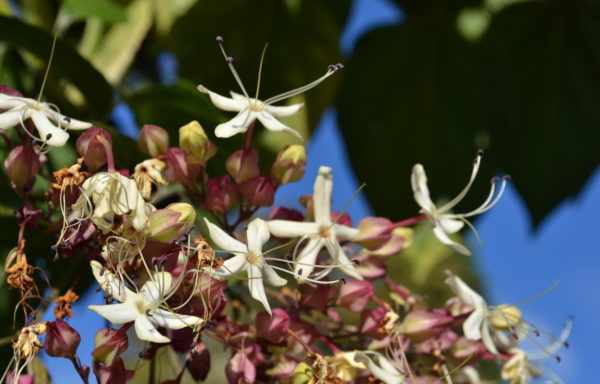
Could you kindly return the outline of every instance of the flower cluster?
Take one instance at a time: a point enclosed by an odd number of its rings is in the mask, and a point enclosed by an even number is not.
[[[170,147],[169,131],[155,125],[144,125],[137,143],[147,158],[129,170],[116,168],[111,135],[106,130],[61,115],[53,105],[26,98],[5,87],[0,89],[0,130],[17,129],[24,144],[13,147],[4,166],[23,205],[17,216],[21,230],[7,268],[9,285],[21,292],[26,321],[13,344],[14,356],[0,382],[22,382],[30,378],[22,373],[39,353],[70,359],[84,383],[92,370],[99,383],[125,383],[140,372],[139,365],[146,363],[154,379],[161,357],[168,356],[177,374],[157,377],[161,382],[180,383],[187,377],[204,381],[211,372],[211,360],[226,352],[225,375],[229,383],[273,382],[292,383],[401,383],[483,382],[477,370],[484,361],[500,365],[500,378],[514,384],[527,382],[546,373],[534,361],[553,356],[566,344],[572,322],[568,321],[559,337],[542,337],[542,331],[525,320],[516,305],[491,306],[459,277],[447,272],[448,299],[442,307],[431,307],[421,295],[396,282],[386,263],[412,244],[413,226],[427,221],[438,240],[453,250],[469,256],[470,251],[450,236],[462,229],[467,219],[490,209],[499,200],[508,179],[504,177],[498,192],[494,178],[489,196],[480,207],[463,215],[450,212],[467,194],[479,170],[482,154],[478,151],[467,187],[445,205],[437,206],[430,196],[423,165],[415,164],[410,181],[419,210],[414,217],[395,222],[383,217],[366,217],[354,226],[349,213],[332,211],[333,169],[321,165],[311,194],[300,198],[304,211],[274,205],[277,189],[303,178],[308,154],[301,143],[287,146],[270,158],[252,145],[256,121],[270,131],[283,131],[301,139],[297,131],[277,119],[296,113],[303,105],[273,105],[315,87],[343,67],[339,64],[330,66],[322,77],[302,87],[262,101],[249,95],[218,37],[224,57],[242,91],[227,98],[198,85],[217,108],[238,113],[213,129],[217,139],[244,133],[243,146],[228,155],[220,167],[213,166],[218,148],[199,122],[193,121],[179,128],[177,146]],[[97,330],[92,368],[82,365],[77,353],[81,335],[67,323],[78,295],[71,288],[56,299],[55,322],[38,323],[32,302],[40,296],[32,266],[26,261],[24,233],[41,223],[56,235],[55,259],[87,266],[79,273],[93,276],[106,304],[88,307],[114,326]],[[76,142],[77,163],[49,175],[43,154],[51,148],[67,144],[67,129],[87,129]],[[36,199],[32,189],[39,173],[53,180],[44,200]],[[541,349],[527,353],[520,343],[530,337]],[[137,359],[125,353],[131,345],[140,348]]]

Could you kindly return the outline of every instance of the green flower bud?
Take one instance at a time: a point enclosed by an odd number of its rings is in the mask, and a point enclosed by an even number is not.
[[[195,120],[183,126],[179,130],[179,147],[186,152],[191,154],[199,160],[203,160],[207,153],[207,146],[209,142],[208,137],[199,122]]]
[[[282,149],[278,154],[276,160],[272,166],[271,173],[277,181],[279,185],[282,185],[300,180],[304,175],[307,156],[305,149],[302,145],[291,145]]]
[[[190,226],[194,224],[196,217],[195,209],[190,204],[184,203],[175,203],[161,209],[152,212],[148,218],[148,225],[145,232],[147,240],[167,243],[177,239],[186,234]]]

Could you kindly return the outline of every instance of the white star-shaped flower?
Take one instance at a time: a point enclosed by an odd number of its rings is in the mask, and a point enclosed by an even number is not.
[[[159,343],[167,343],[171,340],[159,332],[157,326],[175,330],[187,327],[192,327],[203,322],[201,318],[195,316],[178,314],[164,307],[164,298],[171,289],[172,275],[167,272],[160,272],[154,273],[151,279],[147,281],[137,293],[124,286],[112,272],[103,269],[100,263],[92,260],[91,265],[94,276],[106,294],[119,301],[119,304],[101,305],[92,305],[88,307],[116,325],[128,323],[133,321],[136,334],[139,339]]]
[[[208,94],[211,100],[216,107],[225,111],[238,112],[234,118],[217,126],[215,130],[215,135],[224,139],[240,133],[246,132],[251,123],[258,119],[266,129],[273,131],[283,131],[302,139],[301,135],[293,129],[280,122],[277,117],[293,116],[304,104],[296,104],[288,106],[274,106],[273,104],[305,92],[319,84],[338,70],[343,67],[341,64],[331,65],[323,76],[306,85],[270,98],[263,101],[258,99],[259,84],[258,83],[255,97],[250,97],[232,63],[233,59],[227,55],[222,45],[222,38],[216,37],[227,63],[243,93],[243,95],[231,91],[231,99],[211,91],[201,84],[197,88],[200,92]]]
[[[350,276],[362,280],[362,276],[357,272],[352,263],[345,254],[338,240],[354,240],[358,235],[360,230],[335,223],[331,220],[330,203],[333,184],[331,167],[321,166],[314,185],[313,201],[315,222],[299,222],[283,220],[274,220],[267,222],[270,232],[277,237],[292,238],[301,236],[308,241],[297,257],[294,271],[298,276],[300,281],[309,277],[315,267],[318,254],[322,248],[326,248],[334,261],[334,264],[338,265],[340,269]]]
[[[483,213],[493,207],[499,200],[504,190],[508,177],[503,178],[500,190],[494,199],[496,182],[496,178],[492,179],[491,189],[488,197],[481,206],[474,210],[463,214],[454,214],[450,212],[467,194],[478,172],[481,160],[482,151],[479,151],[475,160],[471,176],[469,181],[465,188],[452,200],[439,208],[432,202],[427,184],[427,179],[424,168],[421,164],[414,165],[411,177],[411,182],[415,200],[421,208],[420,213],[425,214],[431,223],[434,234],[441,242],[456,251],[465,255],[469,255],[472,253],[466,247],[450,239],[448,234],[453,234],[461,230],[466,222],[468,223],[467,218]]]
[[[31,119],[38,131],[39,137],[37,140],[50,146],[57,147],[64,145],[67,141],[70,135],[64,129],[75,130],[87,129],[92,126],[90,123],[76,120],[60,114],[55,106],[44,102],[40,102],[34,99],[16,96],[0,93],[0,110],[4,110],[0,115],[0,131],[9,129],[18,125],[22,125],[24,121]]]
[[[217,246],[223,250],[233,253],[234,256],[226,260],[220,268],[210,270],[210,273],[220,278],[225,278],[243,271],[247,271],[249,288],[252,297],[261,302],[267,311],[271,314],[271,309],[264,289],[263,280],[274,286],[284,286],[288,281],[279,276],[271,266],[266,263],[262,249],[263,245],[268,242],[270,236],[268,227],[262,219],[256,218],[249,224],[246,233],[247,245],[235,239],[222,230],[217,226],[204,219],[208,228],[210,238]]]

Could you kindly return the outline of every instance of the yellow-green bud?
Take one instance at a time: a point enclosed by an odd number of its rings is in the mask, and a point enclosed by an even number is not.
[[[189,229],[195,222],[196,214],[194,209],[190,204],[184,203],[174,203],[163,209],[156,210],[149,215],[148,220],[148,225],[145,231],[148,240],[163,242],[167,243],[171,241],[176,240],[185,235]]]
[[[300,180],[304,175],[307,156],[305,149],[302,145],[290,145],[279,152],[270,172],[277,181],[279,185],[282,185]]]
[[[182,223],[186,223],[188,227],[194,225],[196,218],[196,212],[194,208],[190,204],[186,203],[174,203],[167,206],[166,208],[180,213],[181,214],[177,221],[177,222]]]
[[[508,330],[520,323],[522,319],[522,315],[519,309],[514,306],[510,305],[498,305],[491,313],[491,322],[493,327],[499,330]]]
[[[306,384],[311,381],[314,375],[311,367],[307,364],[301,361],[295,368],[293,373],[292,380],[292,384]]]
[[[208,137],[199,122],[195,120],[183,126],[179,130],[179,147],[186,152],[190,153],[196,158],[201,160],[205,158],[208,140]]]

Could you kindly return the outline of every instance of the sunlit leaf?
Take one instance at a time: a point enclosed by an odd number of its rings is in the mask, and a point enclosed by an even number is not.
[[[70,16],[77,20],[84,19],[88,17],[95,17],[109,23],[114,23],[126,21],[127,17],[120,5],[113,1],[109,0],[87,0],[83,1],[77,0],[65,0],[63,5]]]

